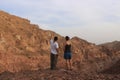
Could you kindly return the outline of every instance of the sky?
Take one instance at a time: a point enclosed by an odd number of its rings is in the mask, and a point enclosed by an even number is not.
[[[2,10],[11,14],[22,17],[22,18],[26,18],[30,20],[32,24],[38,24],[40,28],[47,30],[51,30],[56,32],[63,36],[67,36],[66,35],[71,37],[78,36],[78,37],[86,40],[89,42],[93,43],[98,44],[115,41],[120,41],[120,0],[0,0],[0,10]]]

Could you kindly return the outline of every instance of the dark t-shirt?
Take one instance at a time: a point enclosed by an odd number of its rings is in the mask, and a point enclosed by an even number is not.
[[[65,51],[63,52],[67,53],[70,53],[71,51],[71,44],[66,44],[65,47]]]

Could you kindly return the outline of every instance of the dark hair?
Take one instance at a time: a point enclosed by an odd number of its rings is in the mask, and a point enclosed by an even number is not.
[[[54,41],[57,41],[58,39],[58,37],[56,35],[54,38]]]
[[[70,38],[68,37],[70,36],[67,36],[65,38],[67,42]]]

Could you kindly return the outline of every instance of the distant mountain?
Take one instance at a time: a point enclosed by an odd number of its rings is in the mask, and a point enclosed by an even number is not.
[[[29,20],[23,18],[17,17],[19,16],[12,15],[3,11],[0,11],[0,73],[5,71],[16,72],[30,70],[48,69],[50,64],[50,42],[49,44],[50,39],[54,37],[54,36],[58,36],[59,39],[58,42],[60,46],[60,49],[58,63],[58,68],[62,68],[65,69],[65,61],[63,58],[63,50],[65,41],[64,37],[54,32],[49,30],[45,30],[41,29],[38,25],[32,24],[31,24]],[[111,44],[112,43],[107,44],[103,44],[98,46],[92,43],[88,42],[87,41],[77,37],[73,37],[71,40],[72,44],[72,55],[73,69],[77,71],[86,72],[93,71],[95,72],[100,71],[105,69],[103,68],[108,68],[111,64],[116,62],[118,59],[118,57],[114,56],[115,59],[114,60],[110,59],[110,58],[106,51],[105,52],[103,47],[100,46],[104,46],[106,50],[107,49],[115,51],[119,51],[120,49],[119,45],[120,46],[119,42],[115,42]]]
[[[110,52],[114,54],[116,53],[120,53],[120,41],[112,41],[114,42],[110,42],[99,45],[100,46],[104,48],[105,50],[105,48]]]

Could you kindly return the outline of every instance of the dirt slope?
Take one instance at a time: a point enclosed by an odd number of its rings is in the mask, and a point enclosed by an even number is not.
[[[101,73],[99,72],[103,71],[107,72],[108,70],[110,71],[114,71],[113,67],[114,68],[115,68],[119,70],[119,67],[114,67],[115,66],[119,64],[120,63],[115,63],[120,59],[120,55],[118,49],[114,49],[118,51],[116,52],[112,51],[111,53],[114,54],[118,54],[116,55],[108,55],[110,51],[110,49],[106,47],[101,47],[82,39],[77,37],[73,37],[71,40],[72,44],[72,51],[73,51],[72,55],[72,59],[73,71],[66,71],[65,68],[65,62],[63,58],[63,47],[64,49],[63,43],[65,42],[64,37],[52,31],[40,29],[38,25],[32,24],[31,24],[29,20],[13,15],[10,14],[3,11],[0,11],[0,71],[1,75],[0,76],[0,80],[50,80],[54,80],[52,79],[59,80],[81,80],[95,80],[99,79],[103,80],[109,78],[110,75],[112,79],[107,79],[110,80],[117,78],[114,80],[120,79],[118,74],[114,75],[110,74],[111,75]],[[58,70],[53,71],[49,70],[50,65],[49,67],[50,60],[49,55],[50,57],[50,46],[49,42],[52,37],[55,37],[53,36],[57,36],[59,37],[59,41],[58,42],[60,46],[59,58],[58,59]]]

